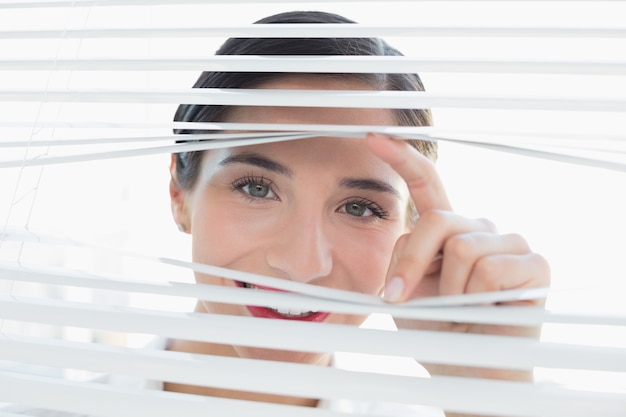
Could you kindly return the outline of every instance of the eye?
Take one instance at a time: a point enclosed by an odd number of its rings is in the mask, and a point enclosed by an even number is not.
[[[251,198],[260,199],[276,199],[277,197],[272,190],[272,182],[262,177],[247,176],[236,181],[232,185],[232,189],[242,192]]]
[[[366,199],[354,199],[345,203],[340,207],[338,211],[345,213],[351,216],[363,218],[367,218],[373,216],[381,219],[385,219],[389,217],[387,212],[383,209],[376,203]]]
[[[253,184],[248,184],[242,187],[242,189],[249,194],[254,197],[261,198],[265,198],[270,194],[271,190],[269,186],[270,185],[257,183],[251,183]]]
[[[352,202],[354,203],[349,203],[345,204],[344,208],[346,213],[351,215],[360,217],[367,216],[371,216],[372,214],[371,210],[364,205],[362,204],[356,203]]]

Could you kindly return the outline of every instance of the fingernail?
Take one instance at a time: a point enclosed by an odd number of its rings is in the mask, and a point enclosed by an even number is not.
[[[385,287],[384,296],[384,300],[391,302],[396,302],[400,300],[403,294],[404,288],[404,280],[399,277],[391,277],[387,282]]]

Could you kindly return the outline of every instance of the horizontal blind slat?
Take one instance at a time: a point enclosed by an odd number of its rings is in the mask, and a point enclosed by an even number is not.
[[[248,317],[160,312],[119,307],[115,308],[45,300],[34,301],[21,298],[17,301],[0,296],[0,309],[6,319],[60,325],[102,329],[125,332],[154,334],[173,338],[281,349],[326,352],[342,351],[412,357],[424,362],[458,364],[509,369],[528,369],[536,366],[615,371],[626,371],[626,349],[539,343],[532,339],[511,337],[405,330],[396,332],[356,328],[351,326],[263,319]],[[461,352],[456,346],[465,346]],[[206,328],[212,328],[209,335]]]
[[[215,105],[322,107],[353,108],[388,108],[393,109],[416,108],[439,108],[443,107],[458,108],[525,109],[534,110],[614,112],[626,112],[626,98],[594,97],[579,96],[563,97],[546,96],[546,97],[512,95],[497,96],[484,94],[453,94],[400,91],[357,91],[339,90],[335,91],[248,89],[219,89],[201,88],[189,90],[167,91],[152,90],[148,91],[134,90],[117,91],[84,89],[80,90],[0,90],[0,101],[110,103],[178,103]]]
[[[421,385],[419,380],[409,377],[350,372],[329,367],[282,362],[192,354],[176,352],[110,347],[88,343],[72,343],[52,340],[44,341],[33,339],[10,340],[0,338],[0,349],[3,359],[8,360],[60,368],[82,369],[101,373],[130,375],[152,380],[218,387],[230,389],[307,397],[332,398],[344,398],[368,400],[372,394],[373,388],[381,384],[389,389],[378,389],[381,401],[413,403]],[[325,384],[321,381],[333,381],[333,384]],[[266,375],[273,375],[269,380]]]
[[[126,5],[130,6],[141,5],[160,5],[183,4],[218,4],[229,3],[240,4],[294,3],[294,0],[192,0],[52,0],[48,1],[33,1],[0,3],[0,8],[29,8],[52,7],[87,7],[98,6],[102,7],[111,6],[121,6]],[[358,3],[377,2],[381,0],[334,0],[338,3]],[[581,3],[594,2],[597,0],[550,0],[557,2],[566,2]],[[478,0],[437,0],[445,2],[475,2]],[[546,0],[507,0],[513,2],[542,2]],[[432,0],[394,0],[401,2],[417,2],[430,1]],[[308,0],[309,3],[328,3],[328,0]],[[623,2],[626,0],[602,0],[605,2]],[[500,2],[503,0],[480,0],[488,2]]]
[[[350,371],[321,367],[288,363],[270,363],[265,361],[212,357],[161,351],[132,351],[128,349],[108,348],[91,345],[81,346],[65,342],[56,344],[0,340],[0,351],[12,358],[27,359],[30,355],[36,363],[53,366],[68,366],[79,369],[95,369],[113,373],[136,375],[153,379],[263,392],[279,392],[289,395],[309,395],[321,398],[348,398],[366,401],[374,394],[381,401],[397,402],[411,404],[438,405],[453,409],[478,412],[503,413],[510,415],[562,416],[565,411],[568,416],[587,416],[590,411],[599,412],[598,403],[602,402],[607,415],[615,415],[626,403],[626,398],[619,395],[576,391],[555,387],[546,390],[542,385],[504,381],[488,381],[470,378],[446,377],[421,378]],[[270,380],[265,376],[270,373],[274,376]]]
[[[320,38],[335,37],[490,37],[569,38],[626,38],[626,28],[618,27],[471,27],[463,27],[393,26],[354,24],[349,25],[341,24],[292,24],[286,23],[279,25],[254,25],[232,26],[140,28],[116,28],[70,29],[4,30],[0,31],[0,39],[45,39],[58,38],[69,39],[80,38],[84,39],[95,38],[151,38],[174,37],[244,37],[267,38],[277,37],[290,38],[316,37]]]
[[[0,8],[20,8],[75,7],[88,7],[97,6],[101,7],[112,6],[119,6],[154,5],[191,4],[220,4],[229,3],[240,4],[294,3],[294,0],[186,0],[51,0],[49,1],[33,1],[0,3]],[[335,0],[336,3],[359,3],[376,2],[381,0]],[[579,3],[594,2],[594,0],[551,0],[557,2],[568,2]],[[476,2],[476,0],[437,0],[447,2]],[[507,0],[513,2],[542,2],[546,0]],[[308,3],[328,3],[328,0],[309,0]],[[401,2],[416,2],[429,1],[431,0],[395,0]],[[623,2],[626,0],[602,0],[605,2]],[[500,2],[503,0],[481,0],[488,2]]]
[[[323,73],[425,73],[432,72],[465,73],[567,74],[590,75],[626,75],[626,61],[616,61],[528,60],[475,60],[427,59],[423,58],[363,56],[343,57],[296,56],[286,57],[252,56],[215,56],[210,58],[149,58],[137,59],[115,58],[65,59],[32,59],[0,60],[0,70],[49,71],[69,70],[74,71],[222,71],[251,72],[283,72],[306,73],[313,71]]]
[[[212,397],[205,397],[168,392],[125,389],[96,383],[63,381],[9,373],[0,371],[0,385],[10,388],[0,390],[0,400],[31,405],[37,407],[54,409],[103,417],[135,417],[139,415],[148,415],[158,417],[169,417],[179,414],[183,408],[186,417],[204,417],[208,414],[224,415],[249,415],[275,417],[309,416],[314,417],[343,417],[343,414],[327,410]]]

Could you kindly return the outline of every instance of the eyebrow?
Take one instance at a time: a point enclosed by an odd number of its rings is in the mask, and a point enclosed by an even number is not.
[[[272,159],[260,154],[251,152],[245,152],[228,156],[219,163],[219,165],[223,166],[234,163],[241,163],[255,166],[275,172],[289,177],[293,177],[293,172],[285,165]]]
[[[252,152],[245,152],[233,155],[229,155],[218,164],[224,166],[229,164],[238,163],[246,164],[255,166],[272,171],[289,177],[293,177],[293,171],[283,164],[264,155]],[[369,190],[391,194],[398,198],[402,198],[400,192],[386,182],[379,180],[367,178],[344,178],[339,181],[339,185],[343,188],[363,190]]]
[[[354,189],[367,190],[373,190],[373,191],[389,193],[393,195],[398,198],[401,198],[401,193],[392,186],[386,182],[374,179],[352,178],[342,178],[339,183],[341,187]]]

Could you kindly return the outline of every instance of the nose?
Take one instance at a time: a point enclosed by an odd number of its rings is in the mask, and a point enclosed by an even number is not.
[[[319,215],[309,213],[308,215],[292,212],[270,243],[266,248],[266,258],[268,265],[278,273],[280,277],[284,277],[296,281],[307,283],[330,274],[333,266],[331,245],[330,240]]]

